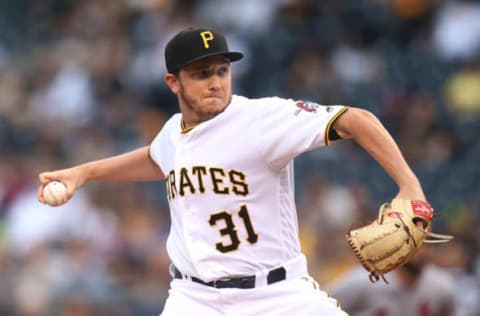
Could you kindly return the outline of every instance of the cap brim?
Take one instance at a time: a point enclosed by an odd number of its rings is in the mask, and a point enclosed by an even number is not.
[[[242,53],[238,52],[228,52],[227,54],[223,54],[228,58],[229,58],[231,62],[237,61],[243,58],[245,56]]]
[[[244,56],[242,53],[238,52],[214,52],[216,53],[207,54],[193,59],[183,64],[178,66],[175,70],[178,70],[191,64],[197,61],[210,57],[215,56],[222,55],[226,57],[232,62],[238,61],[239,60],[243,58]]]

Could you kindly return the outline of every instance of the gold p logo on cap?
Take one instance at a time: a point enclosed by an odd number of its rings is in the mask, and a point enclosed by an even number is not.
[[[213,33],[209,31],[204,31],[200,33],[201,38],[202,36],[202,42],[203,40],[204,47],[208,49],[210,47],[208,42],[213,40],[214,38]]]

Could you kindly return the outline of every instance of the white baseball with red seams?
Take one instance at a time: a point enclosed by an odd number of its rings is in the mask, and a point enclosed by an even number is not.
[[[58,181],[51,181],[44,187],[43,192],[43,196],[47,204],[51,206],[57,206],[63,203],[66,197],[67,192],[67,188],[66,187],[62,182]]]

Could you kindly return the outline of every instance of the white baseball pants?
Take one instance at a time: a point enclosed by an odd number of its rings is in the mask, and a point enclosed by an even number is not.
[[[161,316],[205,315],[212,316],[349,316],[339,308],[336,300],[328,296],[308,274],[298,275],[288,272],[293,269],[286,269],[288,274],[293,275],[285,280],[268,285],[264,284],[251,289],[224,288],[220,289],[197,283],[187,279],[173,279],[168,298]]]

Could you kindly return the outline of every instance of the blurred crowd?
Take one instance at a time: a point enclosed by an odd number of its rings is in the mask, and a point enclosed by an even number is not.
[[[124,152],[149,143],[169,116],[178,111],[175,98],[162,80],[165,73],[163,50],[166,41],[180,29],[190,26],[210,26],[225,32],[233,50],[243,51],[247,58],[232,65],[235,93],[253,97],[276,95],[326,104],[344,104],[365,108],[375,113],[392,133],[422,183],[428,199],[441,216],[435,218],[433,230],[456,235],[454,242],[434,247],[431,262],[451,275],[459,315],[480,316],[480,219],[480,1],[464,0],[241,0],[3,0],[0,7],[0,315],[39,316],[51,315],[72,316],[136,316],[159,315],[166,297],[170,279],[165,244],[169,229],[169,216],[163,183],[89,183],[66,205],[56,208],[41,205],[36,198],[38,172],[62,168]],[[357,264],[343,236],[349,227],[374,219],[379,205],[394,196],[396,188],[384,171],[355,144],[347,141],[303,155],[296,160],[297,196],[302,245],[308,257],[312,274],[324,285],[333,284]]]

